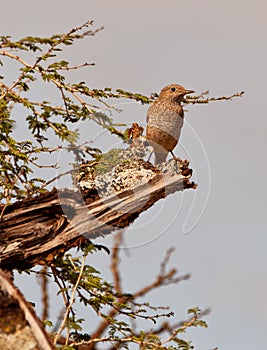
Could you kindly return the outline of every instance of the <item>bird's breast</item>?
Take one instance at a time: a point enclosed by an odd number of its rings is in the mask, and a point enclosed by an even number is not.
[[[174,138],[178,140],[180,135],[181,130],[184,121],[183,116],[173,111],[165,111],[161,113],[153,113],[153,110],[148,112],[148,127],[154,127],[166,133],[167,133]]]

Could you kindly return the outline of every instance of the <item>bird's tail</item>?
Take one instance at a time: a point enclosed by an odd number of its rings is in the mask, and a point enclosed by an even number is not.
[[[159,164],[166,161],[167,155],[169,153],[163,152],[154,152],[155,158],[154,162],[155,164]]]

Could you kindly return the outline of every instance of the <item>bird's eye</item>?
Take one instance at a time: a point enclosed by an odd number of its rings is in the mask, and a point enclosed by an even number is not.
[[[175,90],[175,87],[172,87],[170,90],[173,92],[175,92],[176,88]]]

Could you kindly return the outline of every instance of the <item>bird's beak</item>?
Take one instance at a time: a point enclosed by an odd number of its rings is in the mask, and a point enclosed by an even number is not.
[[[185,90],[184,95],[190,94],[196,92],[193,90]]]

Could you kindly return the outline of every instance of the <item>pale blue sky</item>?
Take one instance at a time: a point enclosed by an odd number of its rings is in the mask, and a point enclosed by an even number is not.
[[[84,61],[95,62],[96,66],[73,74],[73,79],[86,81],[90,87],[102,87],[109,86],[146,94],[157,91],[170,82],[178,83],[199,93],[208,89],[213,96],[228,95],[238,91],[245,91],[244,97],[230,102],[219,102],[201,106],[189,106],[180,146],[176,149],[176,153],[190,158],[194,171],[194,180],[200,185],[195,192],[177,193],[161,201],[139,218],[125,234],[126,245],[130,248],[131,258],[124,258],[125,287],[135,289],[151,279],[157,273],[159,262],[167,248],[175,245],[176,251],[171,262],[183,273],[192,272],[191,280],[175,288],[164,291],[158,296],[151,296],[155,303],[162,304],[166,296],[178,319],[184,318],[186,309],[195,305],[203,308],[210,305],[212,312],[206,319],[209,325],[208,330],[194,330],[191,337],[197,349],[206,350],[217,346],[221,350],[267,348],[266,334],[267,322],[266,192],[267,188],[264,175],[266,171],[266,152],[267,110],[266,105],[267,51],[266,40],[267,24],[266,17],[267,5],[265,1],[180,1],[78,1],[48,1],[38,4],[35,0],[6,2],[1,6],[2,12],[0,28],[1,34],[10,34],[18,38],[29,34],[47,36],[51,34],[64,32],[90,19],[94,19],[96,27],[104,25],[105,29],[94,38],[90,38],[67,50],[71,64],[78,64]],[[144,123],[147,106],[127,103],[121,107],[125,112],[113,116],[119,121]],[[94,142],[108,149],[117,143],[117,139],[102,135]],[[108,258],[98,253],[94,260],[98,267],[107,270]],[[94,139],[96,130],[87,129],[81,137]],[[191,232],[184,234],[196,221],[209,198],[203,215]],[[193,202],[193,210],[184,229],[187,213]],[[48,89],[40,99],[47,99],[52,95]],[[110,237],[98,241],[104,244],[111,241]],[[23,284],[27,294],[33,287]]]

